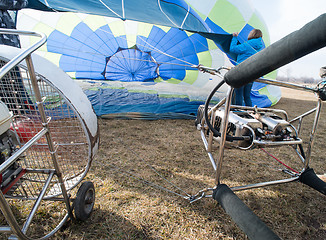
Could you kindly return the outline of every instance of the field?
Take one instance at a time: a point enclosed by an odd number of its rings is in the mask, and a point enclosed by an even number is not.
[[[101,134],[101,142],[99,152],[91,167],[86,179],[94,182],[96,189],[96,203],[91,217],[85,222],[70,222],[55,235],[54,239],[248,239],[245,235],[232,221],[213,198],[204,198],[191,204],[182,196],[193,195],[205,188],[215,187],[214,172],[200,137],[200,133],[196,128],[193,120],[164,120],[152,121],[99,119]],[[296,182],[286,184],[237,192],[237,194],[267,225],[283,239],[326,239],[326,197],[302,183]],[[234,186],[257,182],[274,180],[287,177],[277,169],[281,166],[259,149],[247,151],[226,148],[221,181],[230,186]],[[315,105],[310,95],[284,91],[284,96],[275,108],[284,109],[288,112],[290,119],[299,114],[303,113]],[[324,175],[326,171],[324,148],[325,143],[326,113],[322,112],[312,154],[310,166],[319,174]],[[287,164],[297,159],[289,148],[267,149]],[[304,128],[301,134],[306,144],[309,140],[309,133],[313,118],[312,116],[304,120]]]
[[[101,131],[101,148],[88,176],[96,184],[96,205],[91,217],[86,223],[73,223],[57,235],[58,238],[85,239],[246,239],[246,237],[217,203],[212,198],[205,198],[191,204],[181,197],[156,187],[162,186],[177,194],[184,195],[184,191],[191,195],[204,188],[214,186],[214,173],[201,141],[199,133],[196,129],[192,120],[166,120],[152,121],[99,119]],[[283,239],[326,239],[326,212],[325,196],[302,184],[296,182],[287,184],[238,192],[237,195],[274,231]],[[281,176],[279,172],[274,170],[275,165],[270,158],[266,161],[264,152],[257,150],[246,151],[227,149],[221,181],[231,186],[274,179]],[[290,118],[307,110],[315,104],[310,95],[287,91],[282,94],[289,98],[283,98],[275,107],[287,110]],[[326,115],[323,111],[320,120],[311,160],[311,165],[318,174],[324,174],[326,170],[324,149],[326,122]],[[278,157],[288,163],[294,158],[293,153],[286,149],[275,150]],[[309,135],[308,128],[302,134],[306,143]],[[154,172],[156,171],[175,186],[173,187]],[[310,126],[313,117],[305,119]]]
[[[246,237],[217,203],[210,198],[205,198],[191,204],[181,197],[149,185],[162,186],[183,196],[184,192],[195,194],[201,189],[214,186],[214,173],[201,141],[199,133],[196,129],[192,120],[165,120],[153,121],[100,119],[101,137],[101,146],[96,160],[93,164],[88,178],[96,184],[96,204],[92,217],[85,223],[74,223],[56,236],[60,238],[66,236],[72,239],[228,239],[246,239]],[[287,184],[238,192],[237,194],[261,219],[283,239],[326,239],[326,211],[325,196],[302,184],[296,182]],[[231,186],[274,179],[282,176],[274,169],[277,164],[271,164],[271,158],[266,163],[264,152],[257,150],[246,151],[227,149],[221,181]],[[326,115],[323,111],[320,120],[311,160],[311,165],[319,175],[326,173],[324,146],[326,139],[324,132],[326,128]],[[307,110],[315,104],[309,95],[286,92],[282,95],[292,98],[283,98],[275,107],[287,110],[290,118]],[[275,150],[278,157],[288,163],[294,158],[293,153],[286,149]],[[176,185],[171,187],[154,172],[153,168],[168,181]],[[308,128],[302,134],[306,143],[309,135]],[[311,125],[312,117],[308,117],[306,125]],[[147,182],[139,180],[144,178]]]

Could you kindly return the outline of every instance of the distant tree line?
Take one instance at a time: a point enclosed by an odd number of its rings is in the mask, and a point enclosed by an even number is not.
[[[320,79],[315,79],[311,77],[295,77],[289,76],[291,77],[281,76],[277,76],[277,80],[282,81],[288,82],[303,83],[308,84],[312,84],[316,83],[320,81]]]

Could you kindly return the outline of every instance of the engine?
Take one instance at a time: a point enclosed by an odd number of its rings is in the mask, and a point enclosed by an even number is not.
[[[298,144],[302,143],[302,140],[298,138],[297,131],[288,121],[276,114],[277,110],[272,111],[267,109],[258,111],[255,107],[245,111],[241,109],[232,108],[229,114],[229,122],[227,128],[227,135],[234,137],[234,141],[230,140],[226,142],[226,145],[243,149],[248,149],[257,146],[273,146],[287,144]],[[214,129],[216,129],[220,133],[222,120],[224,117],[225,110],[222,106],[214,112],[215,118],[213,122]],[[207,134],[209,133],[208,128],[203,120],[203,112],[204,106],[200,106],[197,113],[196,126],[202,130],[204,129]],[[220,137],[216,136],[213,138],[220,142]]]
[[[7,107],[4,103],[0,101],[0,164],[2,164],[16,152],[19,148],[19,143],[17,139],[16,135],[14,131],[10,129],[11,122],[12,118],[12,114],[9,111]],[[19,179],[23,174],[25,170],[20,166],[16,160],[15,162],[8,167],[0,176],[0,188],[4,194],[15,189],[15,185]]]

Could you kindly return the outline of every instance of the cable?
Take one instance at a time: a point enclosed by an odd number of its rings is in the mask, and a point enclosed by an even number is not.
[[[151,165],[146,162],[145,159],[144,159],[127,145],[121,138],[118,138],[118,142],[119,141],[135,156],[140,160],[148,167],[154,172],[162,179],[173,187],[179,190],[179,191],[184,193],[187,197],[191,197],[191,195],[184,191],[184,190],[177,186],[167,179],[160,173]],[[154,184],[148,181],[145,181],[148,183]],[[176,193],[172,191],[170,189],[169,192]],[[139,177],[138,177],[138,178],[142,179]]]
[[[268,155],[275,159],[276,160],[281,164],[290,170],[298,174],[299,174],[299,172],[293,169],[287,165],[285,164],[277,158],[264,149],[263,148],[259,148]]]
[[[205,103],[204,110],[204,115],[206,123],[210,130],[213,132],[214,136],[216,136],[220,137],[221,135],[221,133],[216,130],[211,124],[208,118],[208,110],[209,104],[212,98],[216,92],[225,82],[224,78],[211,92],[207,99]],[[226,135],[226,140],[229,141],[241,141],[246,139],[243,137],[235,137],[228,135]]]
[[[159,53],[186,64],[188,64],[184,66],[193,66],[194,64],[166,53],[153,46],[142,38],[140,38],[144,43],[145,44],[140,44],[138,43],[139,46],[146,47],[151,49],[151,51]],[[121,36],[116,36],[111,32],[106,31],[102,29],[99,29],[99,30],[117,38],[123,39],[134,44],[137,42],[131,41]],[[100,53],[100,52],[97,54],[93,52],[89,52],[83,51],[85,53],[93,54],[101,56],[106,56]],[[160,64],[161,64],[180,65],[181,67],[181,64],[177,64],[166,62],[160,62]],[[72,51],[80,52],[80,51],[73,49],[72,49],[61,47],[61,48]],[[38,21],[37,19],[31,16],[24,13],[23,12],[24,15],[29,17]],[[81,22],[84,22],[84,20],[80,18]],[[196,40],[198,42],[202,45],[203,45],[200,41]],[[107,45],[106,45],[109,49],[111,47]],[[195,39],[189,39],[192,41]],[[78,41],[78,39],[74,39],[77,41]],[[99,1],[102,3],[102,1],[100,0]],[[94,51],[97,51],[95,48]],[[52,46],[50,45],[48,44],[48,46]]]

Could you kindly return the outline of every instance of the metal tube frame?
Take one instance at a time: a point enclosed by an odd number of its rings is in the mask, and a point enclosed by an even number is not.
[[[316,111],[313,126],[310,135],[310,140],[308,145],[307,150],[305,161],[305,168],[306,170],[309,166],[310,161],[311,157],[311,151],[313,146],[315,133],[316,133],[318,122],[320,116],[321,108],[321,99],[318,99]]]
[[[203,127],[201,130],[201,137],[203,142],[209,158],[213,167],[214,171],[218,170],[217,169],[216,163],[212,153],[213,134],[210,130],[209,133],[209,138],[207,142],[205,135],[206,130]],[[208,113],[208,114],[211,118],[212,125],[214,126],[215,122],[215,111],[225,103],[226,99],[227,98],[223,98],[220,102],[213,107],[212,107]],[[205,122],[204,118],[201,122],[201,125],[204,126]],[[212,115],[213,113],[213,117]]]
[[[46,134],[48,130],[49,129],[43,129],[34,136],[23,146],[11,156],[4,162],[0,165],[0,173],[2,173],[16,161],[25,151],[29,149],[32,145]]]
[[[13,213],[11,209],[2,192],[1,190],[0,193],[0,207],[3,214],[10,227],[10,232],[13,232],[18,238],[23,239],[29,239],[22,231],[19,226]],[[8,232],[8,227],[1,227]]]
[[[317,89],[304,86],[296,84],[290,83],[282,82],[275,80],[263,78],[260,78],[255,80],[255,81],[258,82],[269,84],[282,87],[298,90],[306,91],[316,93],[318,93],[318,91]]]
[[[25,222],[24,227],[23,225],[22,231],[25,235],[26,233],[28,228],[31,223],[32,219],[34,216],[44,197],[46,193],[46,191],[49,186],[54,175],[54,172],[52,172],[48,177],[45,184],[44,185],[42,190],[40,194],[35,202],[35,203],[28,217]]]
[[[230,110],[234,108],[246,110],[254,110],[254,107],[244,107],[231,105],[232,96],[234,89],[230,87],[225,98],[212,108],[209,112],[209,116],[211,117],[211,122],[215,122],[212,119],[215,115],[215,111],[225,103],[225,111],[222,121],[219,153],[215,161],[211,152],[212,136],[211,138],[212,132],[209,133],[208,142],[205,136],[205,131],[203,126],[201,132],[201,136],[215,172],[215,179],[216,185],[220,184],[221,179],[222,164],[224,156],[224,150],[226,139],[227,126],[229,122],[228,117]],[[300,132],[303,118],[313,113],[315,113],[314,121],[310,135],[310,141],[309,141],[305,158],[294,148],[299,144],[302,144],[302,141],[292,141],[287,144],[275,144],[278,145],[292,145],[296,153],[303,164],[303,168],[302,172],[308,168],[311,156],[311,151],[313,146],[315,133],[316,131],[321,110],[321,100],[319,97],[318,99],[316,107],[297,117],[289,121],[289,124],[299,120],[298,133]],[[280,184],[298,181],[300,174],[290,172],[291,178],[251,184],[248,185],[231,187],[232,191],[238,191]],[[258,79],[257,82],[260,82],[287,88],[318,93],[318,89],[303,86],[295,84],[279,82],[280,81],[265,79]],[[272,109],[255,108],[262,111],[280,113],[288,120],[288,116],[285,111]],[[205,123],[203,119],[202,127]]]
[[[72,208],[70,201],[57,160],[56,152],[56,148],[53,143],[50,131],[48,125],[48,120],[46,117],[42,99],[38,85],[36,76],[31,56],[31,54],[44,44],[47,40],[45,34],[27,31],[21,31],[10,29],[4,29],[0,28],[0,34],[9,34],[33,36],[41,38],[40,40],[30,47],[25,50],[20,54],[15,57],[0,69],[0,78],[4,77],[7,73],[25,59],[27,66],[39,111],[43,127],[43,129],[39,132],[30,140],[2,164],[0,166],[0,174],[4,171],[13,163],[29,148],[42,137],[45,135],[51,156],[54,168],[54,171],[49,170],[49,176],[44,185],[40,194],[36,200],[32,209],[22,229],[20,228],[12,211],[11,208],[5,198],[4,194],[0,190],[0,208],[10,227],[4,226],[0,228],[0,232],[12,232],[17,236],[10,236],[13,238],[17,237],[20,239],[30,239],[26,234],[28,228],[36,211],[44,197],[47,189],[49,186],[54,175],[58,178],[63,197],[63,201],[65,204],[68,212],[58,225],[49,233],[41,238],[39,239],[45,239],[50,237],[62,227],[69,217],[73,219]]]
[[[222,164],[224,155],[224,150],[226,139],[228,122],[229,112],[230,114],[230,109],[234,88],[230,87],[228,90],[226,99],[225,108],[224,117],[221,124],[221,138],[220,143],[219,154],[216,162],[217,168],[215,174],[215,179],[216,185],[220,184],[220,177],[222,168]]]
[[[45,135],[49,149],[56,174],[58,178],[61,189],[69,215],[73,219],[72,209],[71,207],[69,198],[64,183],[61,171],[57,161],[56,152],[56,148],[53,143],[50,131],[48,127],[48,121],[46,116],[42,99],[38,85],[34,68],[32,61],[31,55],[26,56],[26,61],[31,79],[31,81],[34,92],[38,107],[43,127],[48,130],[47,131]]]

